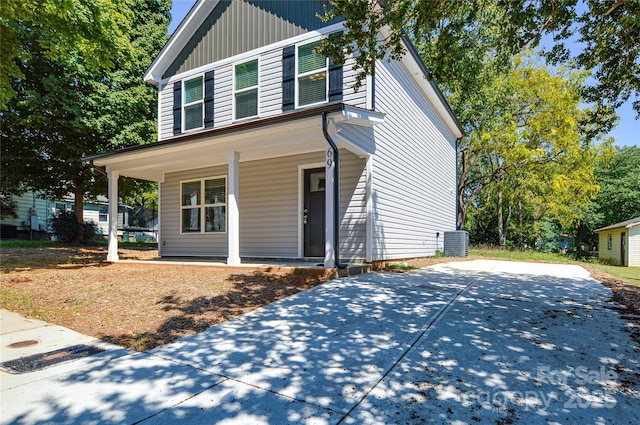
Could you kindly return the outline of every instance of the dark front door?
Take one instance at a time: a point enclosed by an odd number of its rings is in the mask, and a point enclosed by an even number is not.
[[[325,243],[325,169],[323,168],[304,170],[304,208],[303,213],[304,235],[304,257],[324,257]]]
[[[620,265],[625,267],[626,263],[626,233],[622,232],[621,235],[620,256]]]

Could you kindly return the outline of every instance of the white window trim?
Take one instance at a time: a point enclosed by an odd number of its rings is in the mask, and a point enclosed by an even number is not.
[[[327,103],[329,102],[329,58],[325,58],[325,65],[324,70],[326,74],[325,100],[324,101],[307,104],[301,106],[299,103],[300,88],[299,90],[299,79],[322,71],[322,68],[311,71],[301,74],[298,73],[299,57],[299,49],[301,46],[305,46],[309,44],[313,44],[321,41],[321,37],[316,39],[308,40],[295,44],[295,109],[310,107]]]
[[[607,250],[612,250],[613,248],[613,243],[612,234],[608,234],[607,237]]]
[[[261,78],[261,61],[259,56],[252,59],[248,59],[240,61],[234,62],[232,68],[232,116],[234,122],[238,121],[242,121],[255,118],[260,117],[260,109]],[[235,69],[237,65],[241,65],[253,61],[257,59],[258,65],[258,82],[256,86],[252,86],[244,89],[238,90],[237,91],[235,87],[236,83],[236,76]],[[256,115],[240,118],[236,118],[236,94],[246,92],[257,88],[257,113]]]
[[[204,129],[205,113],[204,103],[205,97],[205,78],[204,73],[200,73],[189,77],[182,80],[182,104],[181,123],[182,133],[186,133],[200,130]],[[202,114],[202,119],[201,126],[196,128],[188,129],[187,131],[185,124],[186,115],[185,110],[188,106],[192,106],[199,103],[201,104]],[[186,91],[185,86],[186,82],[198,78],[202,78],[202,99],[198,101],[187,103],[185,99],[186,97]]]
[[[180,207],[179,222],[180,235],[226,235],[228,231],[228,217],[226,208],[227,204],[226,200],[228,196],[228,179],[226,175],[218,175],[218,176],[181,180],[179,184],[179,205]],[[224,179],[225,183],[225,203],[210,204],[202,203],[196,206],[186,205],[182,205],[182,187],[183,183],[200,182],[200,197],[204,199],[205,182],[206,180]],[[218,207],[225,206],[225,232],[206,232],[205,227],[206,223],[205,210],[208,207]],[[192,209],[197,207],[201,211],[200,216],[200,232],[183,232],[182,213],[183,209]]]

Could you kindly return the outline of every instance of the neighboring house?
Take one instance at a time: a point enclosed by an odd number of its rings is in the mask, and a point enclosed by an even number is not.
[[[378,61],[375,76],[368,76],[356,93],[353,57],[340,66],[314,54],[314,45],[329,34],[345,30],[341,22],[324,24],[315,14],[322,13],[325,1],[288,2],[244,0],[232,1],[197,1],[143,77],[158,88],[158,142],[83,158],[87,162],[105,168],[109,178],[109,200],[116,201],[119,175],[159,182],[159,255],[226,257],[228,264],[239,264],[242,257],[291,259],[306,258],[322,260],[327,268],[344,262],[387,260],[435,255],[444,232],[456,230],[456,145],[463,132],[413,46],[406,40],[407,53],[401,61]],[[108,260],[117,261],[117,241],[112,227]]]
[[[599,237],[599,259],[615,265],[640,267],[640,216],[632,219],[595,230]]]
[[[50,221],[59,211],[64,210],[74,211],[74,199],[73,194],[61,200],[42,199],[36,192],[30,191],[12,198],[16,203],[16,209],[17,217],[3,217],[0,222],[3,226],[2,238],[16,238],[18,233],[33,230],[45,232],[50,231]],[[102,235],[108,235],[108,200],[104,197],[98,197],[97,201],[84,203],[83,214],[85,221],[96,223]],[[117,223],[118,229],[125,227],[128,222],[128,211],[131,207],[119,203]]]

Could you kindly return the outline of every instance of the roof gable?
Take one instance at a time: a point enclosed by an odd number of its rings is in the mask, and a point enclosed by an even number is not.
[[[157,84],[161,80],[177,74],[311,31],[331,24],[322,22],[316,14],[322,14],[327,0],[293,1],[286,2],[271,0],[198,0],[174,33],[147,71],[144,77],[145,81]]]

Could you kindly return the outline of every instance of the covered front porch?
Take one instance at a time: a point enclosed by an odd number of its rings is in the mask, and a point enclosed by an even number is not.
[[[335,104],[242,123],[85,158],[95,166],[105,167],[109,181],[109,210],[117,206],[119,176],[125,176],[159,182],[160,207],[159,250],[161,257],[221,257],[227,265],[240,265],[244,257],[271,258],[288,261],[307,259],[332,269],[341,263],[339,247],[343,247],[347,259],[369,260],[371,251],[370,219],[371,209],[371,175],[375,146],[372,126],[383,121],[382,114],[340,104]],[[116,224],[110,222],[108,261],[118,261]],[[323,244],[320,248],[309,249],[310,243]],[[338,235],[336,229],[342,229],[344,235]]]

